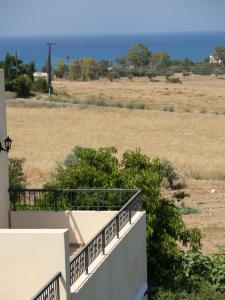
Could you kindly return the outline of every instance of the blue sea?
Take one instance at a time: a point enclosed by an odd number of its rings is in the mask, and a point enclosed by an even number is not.
[[[164,33],[113,35],[87,35],[65,36],[47,36],[25,37],[0,37],[0,60],[4,59],[6,53],[14,54],[17,50],[20,59],[26,62],[35,61],[37,69],[41,68],[46,60],[48,51],[46,43],[53,42],[57,44],[53,47],[52,59],[54,65],[59,58],[67,60],[84,57],[92,57],[98,59],[105,59],[114,62],[115,57],[126,55],[131,46],[136,43],[142,43],[147,46],[152,51],[167,51],[170,55],[172,59],[181,59],[188,58],[194,61],[199,61],[209,56],[213,51],[214,45],[225,45],[225,32],[200,32],[196,33]]]

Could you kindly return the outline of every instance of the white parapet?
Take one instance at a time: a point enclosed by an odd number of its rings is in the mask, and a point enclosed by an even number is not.
[[[8,168],[8,156],[7,152],[1,151],[0,154],[0,209],[0,228],[8,228],[9,226],[9,196],[8,189],[9,185]],[[6,113],[5,94],[4,75],[4,71],[0,69],[0,141],[4,146],[4,141],[7,136],[6,121]]]
[[[28,300],[41,290],[41,289],[57,272],[61,272],[60,285],[60,300],[70,300],[69,248],[69,232],[65,229],[0,229],[0,241],[1,245],[0,258],[0,300]]]

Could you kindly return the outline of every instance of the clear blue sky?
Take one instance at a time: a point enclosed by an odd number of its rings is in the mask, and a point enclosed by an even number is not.
[[[120,33],[137,33],[160,32],[193,31],[225,31],[225,0],[0,0],[0,36],[15,35],[72,34],[97,34]]]

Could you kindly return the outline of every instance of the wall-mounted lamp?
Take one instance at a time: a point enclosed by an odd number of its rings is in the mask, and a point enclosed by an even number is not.
[[[2,151],[9,152],[9,151],[11,148],[12,141],[9,137],[9,136],[4,140],[4,144],[5,148],[3,148],[1,142],[0,143],[0,153]]]

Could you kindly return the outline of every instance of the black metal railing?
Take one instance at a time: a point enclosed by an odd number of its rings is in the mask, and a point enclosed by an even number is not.
[[[128,222],[131,223],[133,217],[136,212],[142,209],[141,196],[141,191],[137,190],[136,192],[130,199],[118,212],[90,241],[76,254],[70,258],[70,284],[72,285],[85,271],[88,275],[88,268],[92,263],[101,253],[105,255],[105,248],[115,237],[119,238],[119,234],[122,229]]]
[[[70,282],[71,286],[84,272],[88,273],[89,267],[100,254],[105,254],[105,249],[110,242],[116,237],[119,238],[120,232],[127,223],[131,223],[133,217],[136,212],[142,209],[141,191],[136,189],[62,189],[60,190],[34,189],[14,190],[10,189],[9,192],[10,193],[11,209],[16,210],[52,210],[56,211],[61,210],[118,210],[116,214],[92,239],[73,256],[70,259]],[[43,298],[37,298],[38,300]]]
[[[62,210],[119,210],[131,197],[136,191],[131,189],[54,189],[25,189],[21,190],[9,189],[10,197],[11,209],[15,211],[18,210],[53,210],[55,211]]]
[[[31,298],[31,300],[60,300],[60,288],[59,281],[61,276],[61,272],[58,272],[44,285],[40,291]]]

